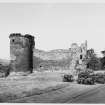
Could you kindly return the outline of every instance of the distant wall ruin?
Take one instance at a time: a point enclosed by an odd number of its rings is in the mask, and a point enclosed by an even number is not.
[[[66,69],[70,70],[75,71],[75,69],[79,69],[81,66],[84,70],[86,66],[85,62],[86,63],[85,61],[87,53],[87,41],[84,42],[86,43],[82,43],[79,47],[76,43],[73,43],[69,49],[59,49],[48,51],[48,52],[36,49],[34,49],[34,58],[35,60],[36,58],[36,62],[34,59],[34,67],[36,67],[37,70],[37,67],[40,71],[40,69],[42,70],[59,69],[68,70]]]

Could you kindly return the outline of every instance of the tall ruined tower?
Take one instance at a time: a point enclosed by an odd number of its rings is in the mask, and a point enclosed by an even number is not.
[[[77,73],[79,69],[80,70],[86,70],[86,62],[87,48],[87,41],[84,42],[86,43],[82,43],[81,46],[79,46],[75,43],[74,42],[71,46],[71,57],[72,59],[70,65],[70,70],[72,71],[73,75]]]
[[[24,36],[19,33],[12,33],[12,35],[11,33],[9,37],[10,39],[10,50],[11,64],[11,68],[12,70],[10,71],[17,72],[21,72],[32,73],[33,69],[33,49],[35,44],[34,41],[34,37],[28,34],[24,35]]]
[[[82,69],[86,70],[86,64],[87,60],[86,62],[87,50],[87,39],[84,44],[83,42],[80,47],[81,49],[80,57],[79,61],[82,62],[80,64],[82,67]]]
[[[81,53],[83,57],[81,58],[85,58],[87,53],[87,39],[84,44],[83,42],[80,47],[81,47]]]

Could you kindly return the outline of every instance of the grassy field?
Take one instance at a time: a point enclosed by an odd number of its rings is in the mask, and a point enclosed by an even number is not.
[[[14,99],[23,97],[28,96],[34,94],[42,94],[44,92],[49,91],[55,88],[55,89],[60,88],[67,85],[67,83],[63,83],[62,80],[62,73],[50,72],[36,72],[34,73],[33,73],[27,76],[17,76],[15,75],[9,76],[6,78],[0,78],[0,101],[3,102],[7,101],[8,100],[12,100]]]
[[[60,71],[51,71],[41,72],[37,72],[37,71],[33,73],[26,76],[11,75],[6,78],[0,78],[0,102],[8,102],[9,100],[13,100],[29,96],[34,95],[39,95],[50,91],[55,90],[69,86],[73,86],[75,92],[76,91],[74,87],[78,87],[78,89],[82,87],[84,88],[87,87],[92,87],[88,85],[88,86],[83,85],[83,86],[76,83],[77,82],[72,83],[62,82],[62,76],[66,73],[70,73],[70,70],[62,71],[62,70]]]

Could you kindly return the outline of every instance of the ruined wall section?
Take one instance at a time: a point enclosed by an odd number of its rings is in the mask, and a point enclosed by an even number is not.
[[[69,69],[69,68],[70,56],[69,58],[70,54],[69,49],[64,49],[66,50],[62,49],[59,49],[53,50],[46,52],[48,51],[44,51],[36,49],[34,51],[34,67],[37,71],[37,69],[40,70],[61,70],[61,69],[65,70]]]
[[[48,69],[48,66],[50,70],[52,68],[55,69],[64,69],[62,70],[66,69],[70,70],[74,72],[76,72],[76,69],[80,69],[79,68],[84,66],[85,68],[85,63],[83,63],[86,56],[87,49],[87,45],[86,43],[82,43],[81,46],[79,46],[75,43],[73,43],[69,49],[60,49],[52,50],[48,52],[36,49],[34,51],[34,57],[37,57],[34,59],[39,59],[40,61],[36,66],[40,65],[39,66],[39,68],[42,67],[40,68],[45,69],[47,67]]]

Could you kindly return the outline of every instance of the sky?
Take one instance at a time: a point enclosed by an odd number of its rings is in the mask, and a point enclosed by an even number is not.
[[[68,2],[70,3],[64,2],[63,3],[57,2],[52,3],[46,2],[38,2],[30,3],[32,2],[26,3],[11,3],[13,2],[7,3],[8,2],[2,3],[1,1],[0,6],[0,54],[0,58],[5,59],[10,59],[10,53],[9,34],[14,33],[30,34],[34,36],[35,36],[35,48],[47,51],[49,50],[58,49],[69,49],[72,43],[78,43],[79,45],[87,40],[88,44],[88,48],[94,48],[96,53],[100,56],[100,51],[105,50],[105,4],[103,3],[91,3],[85,2],[87,3],[79,2],[81,3],[75,2]]]

